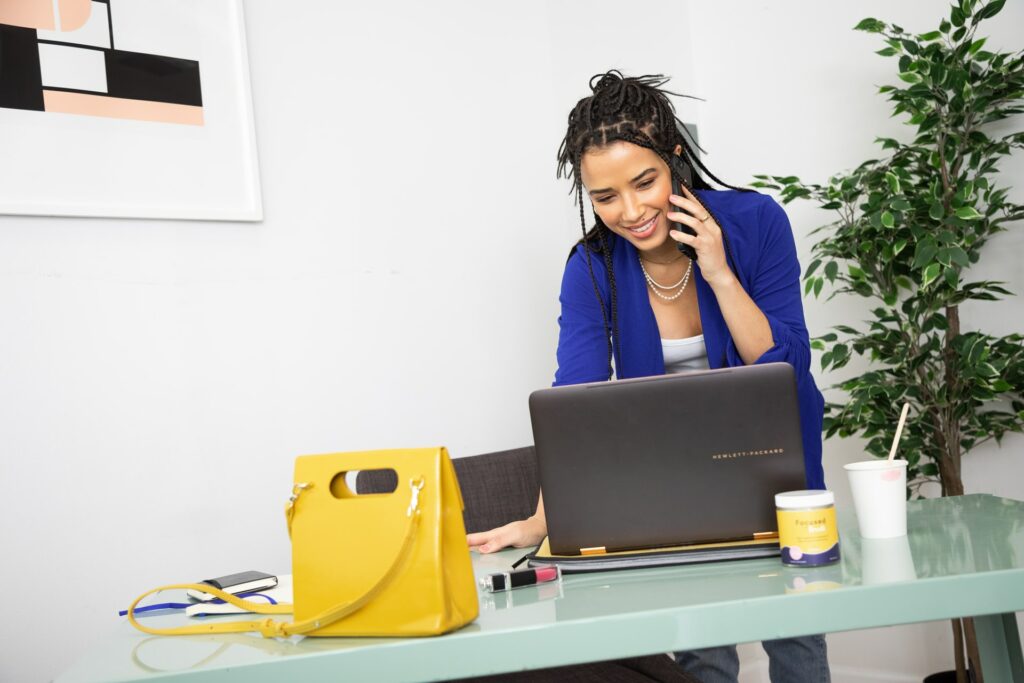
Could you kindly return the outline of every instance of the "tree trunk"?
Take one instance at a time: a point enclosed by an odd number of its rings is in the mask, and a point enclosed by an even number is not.
[[[967,670],[965,662],[962,624],[960,619],[953,619],[951,622],[953,630],[954,644],[954,653],[956,677],[957,683],[968,683]]]
[[[937,462],[943,496],[958,496],[964,493],[961,470],[960,423],[949,413],[934,411],[938,414],[933,417],[933,426],[942,452]],[[952,620],[957,683],[968,683],[968,666],[974,675],[974,683],[983,683],[976,633],[972,618]],[[956,350],[952,343],[960,334],[960,324],[958,306],[946,307],[947,329],[945,335],[944,359],[946,384],[951,387],[956,381]],[[964,650],[966,646],[967,660],[965,667]]]
[[[961,472],[961,443],[960,424],[950,412],[937,410],[933,418],[933,426],[941,452],[937,463],[941,482],[943,496],[958,496],[964,493]],[[957,352],[952,343],[960,334],[959,306],[950,306],[945,309],[947,321],[943,351],[945,371],[945,381],[947,386],[952,386],[957,380],[956,370],[957,364],[956,360]]]
[[[977,642],[977,638],[972,617],[963,619],[965,640],[970,668],[974,674],[974,683],[984,683],[984,678],[980,659],[980,655]]]

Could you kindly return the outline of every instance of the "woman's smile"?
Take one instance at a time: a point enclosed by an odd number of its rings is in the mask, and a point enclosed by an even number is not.
[[[640,239],[644,239],[651,236],[654,232],[660,212],[658,212],[648,220],[641,224],[634,227],[623,226],[627,230],[634,236]]]

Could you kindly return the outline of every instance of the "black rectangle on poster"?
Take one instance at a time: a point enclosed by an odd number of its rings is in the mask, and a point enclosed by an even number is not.
[[[37,40],[37,33],[35,29],[0,24],[0,107],[44,111],[39,52]]]
[[[203,106],[198,61],[155,55],[117,50],[105,50],[108,94],[115,97],[197,106]]]

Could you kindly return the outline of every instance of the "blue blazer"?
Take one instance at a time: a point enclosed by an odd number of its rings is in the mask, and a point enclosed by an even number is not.
[[[825,489],[822,465],[822,427],[824,400],[810,373],[810,344],[801,301],[800,270],[793,234],[785,212],[771,197],[754,192],[698,190],[697,195],[716,217],[731,243],[738,280],[769,321],[774,343],[755,363],[786,362],[795,367],[807,484],[810,489]],[[584,247],[579,244],[566,263],[560,294],[561,309],[555,386],[607,380],[607,344],[601,311],[588,270]],[[634,246],[630,242],[610,233],[609,239],[618,299],[619,345],[614,371],[619,379],[665,374],[665,369],[660,336]],[[743,366],[713,292],[697,267],[692,273],[710,368]],[[601,254],[592,254],[591,263],[608,316],[611,310],[609,280]]]

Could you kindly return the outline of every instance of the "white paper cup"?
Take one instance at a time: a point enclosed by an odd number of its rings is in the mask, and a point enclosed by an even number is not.
[[[851,463],[844,466],[849,478],[861,537],[873,539],[898,537],[906,535],[906,477],[907,461],[897,459],[892,461],[884,460],[875,460]]]

